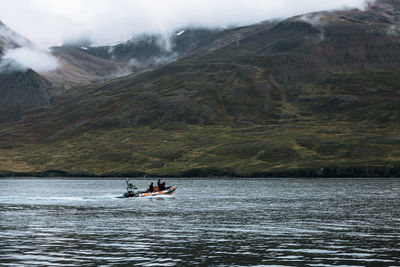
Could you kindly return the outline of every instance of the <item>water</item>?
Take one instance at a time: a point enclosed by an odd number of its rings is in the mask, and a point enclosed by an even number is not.
[[[228,266],[270,265],[291,266],[305,265],[312,266],[341,265],[400,266],[400,179],[218,179],[170,179],[166,182],[179,187],[174,195],[169,197],[118,199],[125,189],[125,180],[70,180],[6,179],[0,181],[0,265],[11,266],[141,266],[209,265]],[[135,180],[135,184],[141,188],[148,186],[150,180]]]

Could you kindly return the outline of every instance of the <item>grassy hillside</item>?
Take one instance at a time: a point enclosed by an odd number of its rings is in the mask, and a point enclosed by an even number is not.
[[[400,35],[396,29],[400,11],[393,6],[379,5],[364,11],[357,10],[339,11],[332,13],[317,13],[291,18],[281,22],[268,22],[217,33],[190,55],[154,71],[72,90],[54,99],[52,106],[27,112],[18,122],[3,124],[0,130],[0,170],[16,172],[35,172],[58,170],[74,173],[104,175],[149,173],[155,175],[261,175],[266,173],[287,174],[302,170],[308,170],[329,175],[325,170],[340,167],[354,175],[364,175],[365,171],[358,172],[357,168],[365,170],[381,167],[387,171],[400,168],[400,86],[398,79],[400,72]]]
[[[302,169],[317,169],[325,167],[398,167],[400,163],[400,136],[396,130],[386,126],[372,128],[368,125],[352,124],[346,123],[326,124],[315,122],[300,122],[280,125],[258,126],[239,128],[208,126],[191,126],[184,130],[167,130],[145,127],[89,131],[82,135],[65,140],[51,142],[21,145],[11,148],[1,148],[0,169],[17,172],[34,172],[50,170],[61,170],[73,173],[104,175],[111,174],[140,172],[161,175],[180,175],[191,170],[214,170],[246,176],[266,172],[283,172]]]

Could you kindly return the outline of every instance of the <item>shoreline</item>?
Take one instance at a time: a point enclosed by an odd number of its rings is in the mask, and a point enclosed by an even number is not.
[[[122,173],[110,173],[99,175],[87,173],[72,173],[60,170],[49,170],[41,172],[20,172],[0,171],[0,179],[3,178],[84,178],[91,179],[124,178],[144,178],[145,175],[152,178],[377,178],[382,177],[400,178],[400,167],[322,167],[324,168],[304,169],[283,171],[267,172],[258,172],[246,174],[239,174],[232,171],[213,169],[195,169],[182,172],[165,175],[161,175],[156,173],[132,172]]]

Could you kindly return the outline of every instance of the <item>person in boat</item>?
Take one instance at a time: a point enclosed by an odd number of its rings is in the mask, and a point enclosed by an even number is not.
[[[127,181],[127,194],[129,197],[133,197],[135,194],[133,190],[136,189],[137,189],[137,187],[131,183],[128,183],[128,179]]]
[[[164,181],[161,185],[160,190],[165,190],[166,188],[166,182]]]
[[[133,189],[138,189],[134,184],[130,183],[128,184],[128,188]]]
[[[160,192],[162,190],[161,187],[162,189],[161,185],[161,181],[160,178],[157,182],[157,188]]]
[[[154,193],[154,186],[152,181],[148,189],[148,192],[152,193],[153,191]]]

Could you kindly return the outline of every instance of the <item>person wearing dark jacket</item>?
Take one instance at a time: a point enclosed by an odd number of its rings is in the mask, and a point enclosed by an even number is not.
[[[152,181],[151,183],[148,190],[150,193],[154,192],[154,188],[153,183]]]
[[[157,182],[158,191],[159,190],[161,190],[162,186],[161,188],[161,183],[160,178]]]

